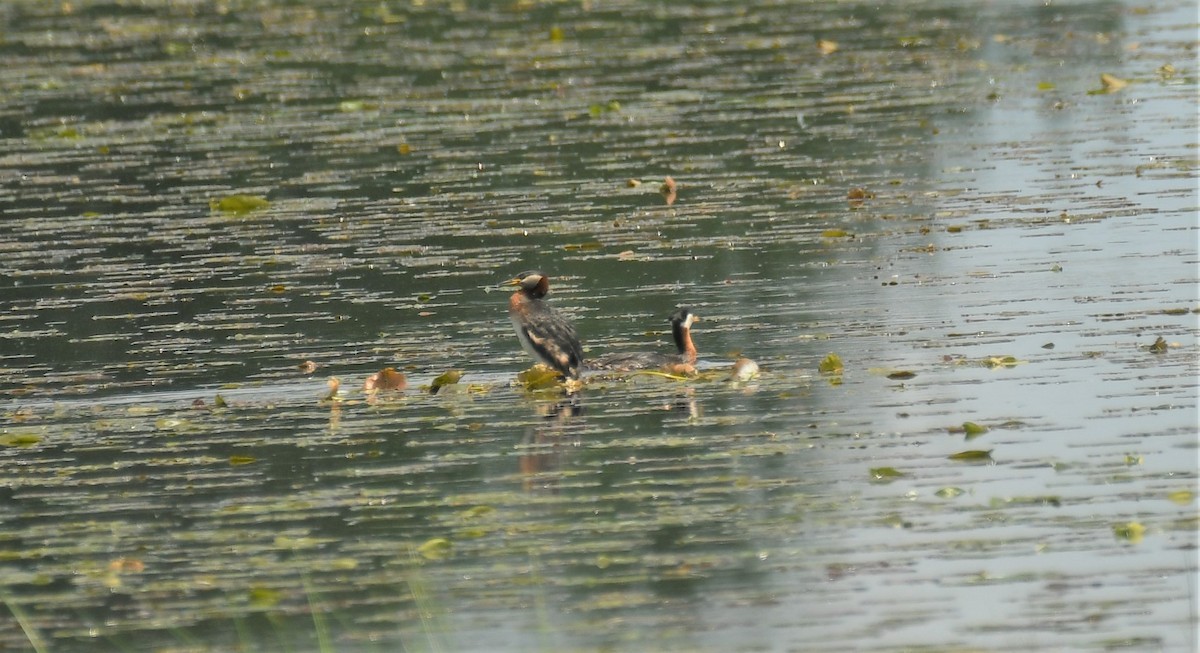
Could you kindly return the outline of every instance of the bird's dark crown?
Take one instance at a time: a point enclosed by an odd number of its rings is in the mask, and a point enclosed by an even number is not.
[[[509,281],[506,285],[511,285],[520,286],[522,290],[526,291],[536,297],[543,297],[549,292],[549,278],[544,274],[539,271],[531,270],[519,273],[513,280]]]

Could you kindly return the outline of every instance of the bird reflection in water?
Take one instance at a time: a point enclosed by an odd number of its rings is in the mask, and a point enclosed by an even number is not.
[[[524,489],[528,491],[557,491],[558,471],[562,466],[568,448],[579,446],[580,442],[578,434],[583,424],[576,418],[583,414],[583,406],[577,394],[567,398],[552,402],[539,402],[536,406],[536,414],[543,419],[527,428],[517,448],[519,453],[518,458]]]

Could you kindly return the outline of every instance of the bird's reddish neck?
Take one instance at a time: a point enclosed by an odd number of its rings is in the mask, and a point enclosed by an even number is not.
[[[685,323],[677,323],[673,325],[673,335],[680,354],[690,363],[694,363],[697,358],[697,351],[692,339],[689,326]]]

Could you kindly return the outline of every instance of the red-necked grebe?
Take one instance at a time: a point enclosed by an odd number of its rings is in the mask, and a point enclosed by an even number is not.
[[[549,291],[549,278],[541,272],[527,270],[503,285],[519,287],[512,295],[509,302],[509,314],[522,347],[539,362],[553,369],[566,378],[577,379],[583,360],[583,352],[573,324],[543,299]]]
[[[691,336],[691,327],[700,318],[687,307],[682,307],[670,316],[672,334],[677,350],[677,354],[668,354],[645,352],[608,354],[588,361],[586,366],[590,369],[624,372],[642,370],[655,369],[678,374],[689,374],[695,371],[694,365],[697,359],[697,351]]]

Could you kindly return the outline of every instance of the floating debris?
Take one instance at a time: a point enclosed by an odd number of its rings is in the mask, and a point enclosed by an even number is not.
[[[660,192],[663,196],[666,203],[669,206],[673,205],[677,197],[677,185],[675,181],[672,177],[668,176],[660,187]]]
[[[387,391],[404,390],[407,386],[407,380],[404,374],[391,367],[387,367],[369,376],[365,381],[363,387],[364,391],[370,393],[380,391]]]

